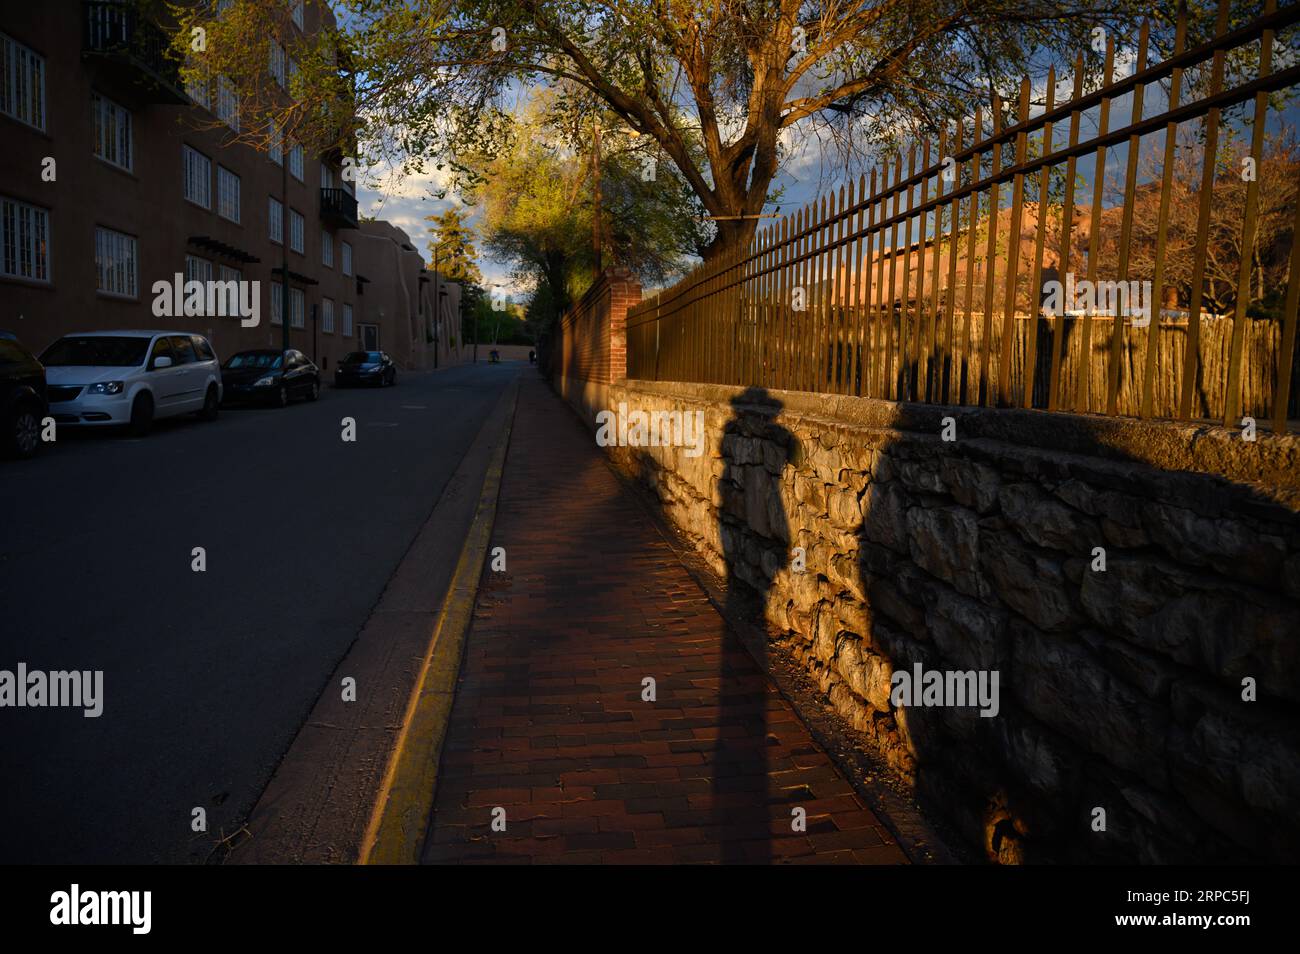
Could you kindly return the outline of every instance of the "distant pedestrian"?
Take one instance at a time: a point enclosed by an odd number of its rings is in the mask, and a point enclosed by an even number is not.
[[[535,363],[536,355],[535,350],[530,349],[529,354],[529,359],[530,365]]]

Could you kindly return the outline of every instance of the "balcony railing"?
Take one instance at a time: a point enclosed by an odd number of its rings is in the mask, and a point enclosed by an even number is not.
[[[152,102],[183,104],[188,102],[180,79],[178,63],[169,56],[169,41],[165,33],[159,26],[140,14],[135,4],[121,0],[83,0],[84,17],[83,56],[95,56],[118,67],[141,87],[142,94]]]
[[[359,227],[357,199],[343,188],[321,188],[321,219],[338,227],[355,229]]]

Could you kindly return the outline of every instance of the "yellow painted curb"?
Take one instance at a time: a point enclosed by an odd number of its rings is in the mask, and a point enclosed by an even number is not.
[[[508,411],[500,440],[487,467],[475,516],[470,527],[414,687],[368,823],[359,854],[360,864],[418,864],[431,819],[441,750],[450,717],[465,637],[470,624],[479,580],[490,541],[501,478],[510,437],[518,386],[512,384]]]

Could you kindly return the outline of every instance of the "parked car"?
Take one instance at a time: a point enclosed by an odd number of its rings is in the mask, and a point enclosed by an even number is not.
[[[284,407],[296,396],[316,401],[320,390],[320,370],[312,361],[297,350],[286,351],[263,349],[240,352],[227,359],[222,368],[223,393],[226,401],[268,402]]]
[[[355,351],[346,355],[335,369],[334,382],[336,387],[364,384],[380,386],[391,386],[395,384],[396,366],[388,355],[381,351]]]
[[[2,437],[3,451],[18,458],[29,458],[38,451],[41,443],[41,422],[48,412],[46,374],[43,365],[9,332],[0,332],[0,419],[4,428]]]
[[[147,433],[155,419],[195,412],[207,421],[217,418],[222,394],[221,370],[215,353],[205,336],[190,333],[146,331],[91,332],[71,334],[56,340],[40,357],[46,368],[50,409],[57,423],[83,425],[127,425],[136,436]]]

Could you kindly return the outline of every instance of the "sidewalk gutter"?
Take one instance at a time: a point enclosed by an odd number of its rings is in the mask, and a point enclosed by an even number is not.
[[[442,745],[447,731],[465,639],[472,617],[479,582],[491,538],[503,470],[510,439],[518,388],[517,382],[511,386],[510,409],[486,473],[475,513],[416,681],[368,823],[359,856],[360,864],[417,864],[431,822]]]
[[[485,476],[500,460],[509,437],[518,390],[517,379],[505,388],[392,575],[360,633],[339,662],[240,831],[224,840],[224,864],[352,864],[365,857],[361,852],[395,743],[404,729],[412,694],[422,681],[426,659],[441,630],[448,597],[464,559],[465,543],[482,517]],[[342,678],[351,677],[358,688],[355,701],[343,702],[339,689]],[[495,503],[496,490],[486,498]]]

